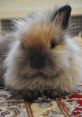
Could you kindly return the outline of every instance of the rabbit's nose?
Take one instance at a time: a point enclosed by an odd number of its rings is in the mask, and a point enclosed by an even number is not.
[[[45,65],[45,60],[46,56],[43,49],[39,46],[40,47],[32,48],[31,47],[29,58],[30,56],[30,66],[35,69],[40,69],[44,67]]]
[[[36,55],[35,53],[35,56],[31,58],[30,64],[32,68],[37,69],[43,68],[45,64],[45,59],[43,55],[37,53]]]

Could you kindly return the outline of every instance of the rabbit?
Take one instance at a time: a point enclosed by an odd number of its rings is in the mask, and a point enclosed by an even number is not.
[[[82,74],[82,60],[81,56],[82,52],[81,51],[81,47],[75,42],[74,41],[71,36],[70,36],[66,33],[69,26],[70,19],[71,13],[71,6],[67,5],[65,5],[52,10],[48,10],[44,12],[37,11],[28,15],[22,20],[20,20],[16,21],[16,26],[18,26],[18,30],[13,34],[7,36],[0,40],[0,71],[1,75],[0,82],[6,87],[13,91],[15,91],[26,99],[29,100],[34,100],[43,95],[51,98],[55,98],[55,97],[69,94],[75,91],[77,87],[81,80]]]

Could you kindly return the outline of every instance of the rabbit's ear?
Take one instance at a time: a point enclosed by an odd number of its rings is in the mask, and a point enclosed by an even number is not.
[[[53,13],[52,20],[53,21],[55,21],[55,24],[60,26],[61,28],[66,29],[68,25],[71,12],[71,7],[68,5],[66,5],[58,9],[55,13],[54,15]]]

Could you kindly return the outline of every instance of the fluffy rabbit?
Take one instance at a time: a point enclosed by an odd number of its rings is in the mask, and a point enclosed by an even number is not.
[[[19,26],[18,30],[14,35],[8,36],[4,39],[1,39],[0,44],[0,69],[1,85],[2,83],[2,78],[4,81],[4,85],[10,89],[17,91],[19,93],[28,99],[28,100],[35,99],[43,94],[49,97],[56,97],[56,96],[65,94],[73,92],[77,87],[77,86],[81,80],[82,74],[82,65],[81,50],[80,48],[66,32],[67,28],[68,28],[71,11],[71,7],[68,5],[66,5],[51,11],[49,10],[43,13],[37,12],[31,14],[23,20],[22,21],[18,21]]]

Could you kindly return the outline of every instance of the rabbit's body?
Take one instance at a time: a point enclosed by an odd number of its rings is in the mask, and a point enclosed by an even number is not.
[[[0,46],[0,52],[3,48],[3,52],[1,56],[5,55],[7,52],[7,56],[5,56],[2,60],[1,58],[1,63],[0,72],[4,74],[0,75],[3,76],[5,85],[6,86],[19,92],[20,92],[29,98],[31,98],[35,96],[35,98],[43,91],[45,95],[49,96],[54,97],[65,92],[69,93],[75,90],[77,86],[81,80],[82,74],[81,69],[82,71],[82,65],[81,50],[79,46],[65,33],[65,29],[68,24],[67,20],[63,22],[63,19],[65,14],[64,13],[67,12],[65,18],[69,18],[68,17],[70,13],[70,7],[68,6],[63,6],[59,11],[57,15],[55,11],[55,15],[57,16],[52,17],[50,16],[52,16],[51,12],[47,15],[42,17],[37,15],[30,16],[23,24],[21,28],[16,34],[16,36],[14,36],[14,42],[13,39],[8,38],[6,42],[4,40],[3,43],[4,44],[0,43],[0,45],[2,45],[6,44],[6,46]],[[7,43],[6,43],[8,40],[13,44]],[[9,49],[7,50],[9,51],[5,51],[4,47]],[[4,69],[4,73],[2,72],[2,68]],[[55,17],[55,22],[53,18]],[[68,12],[66,11],[63,10],[68,10]]]

